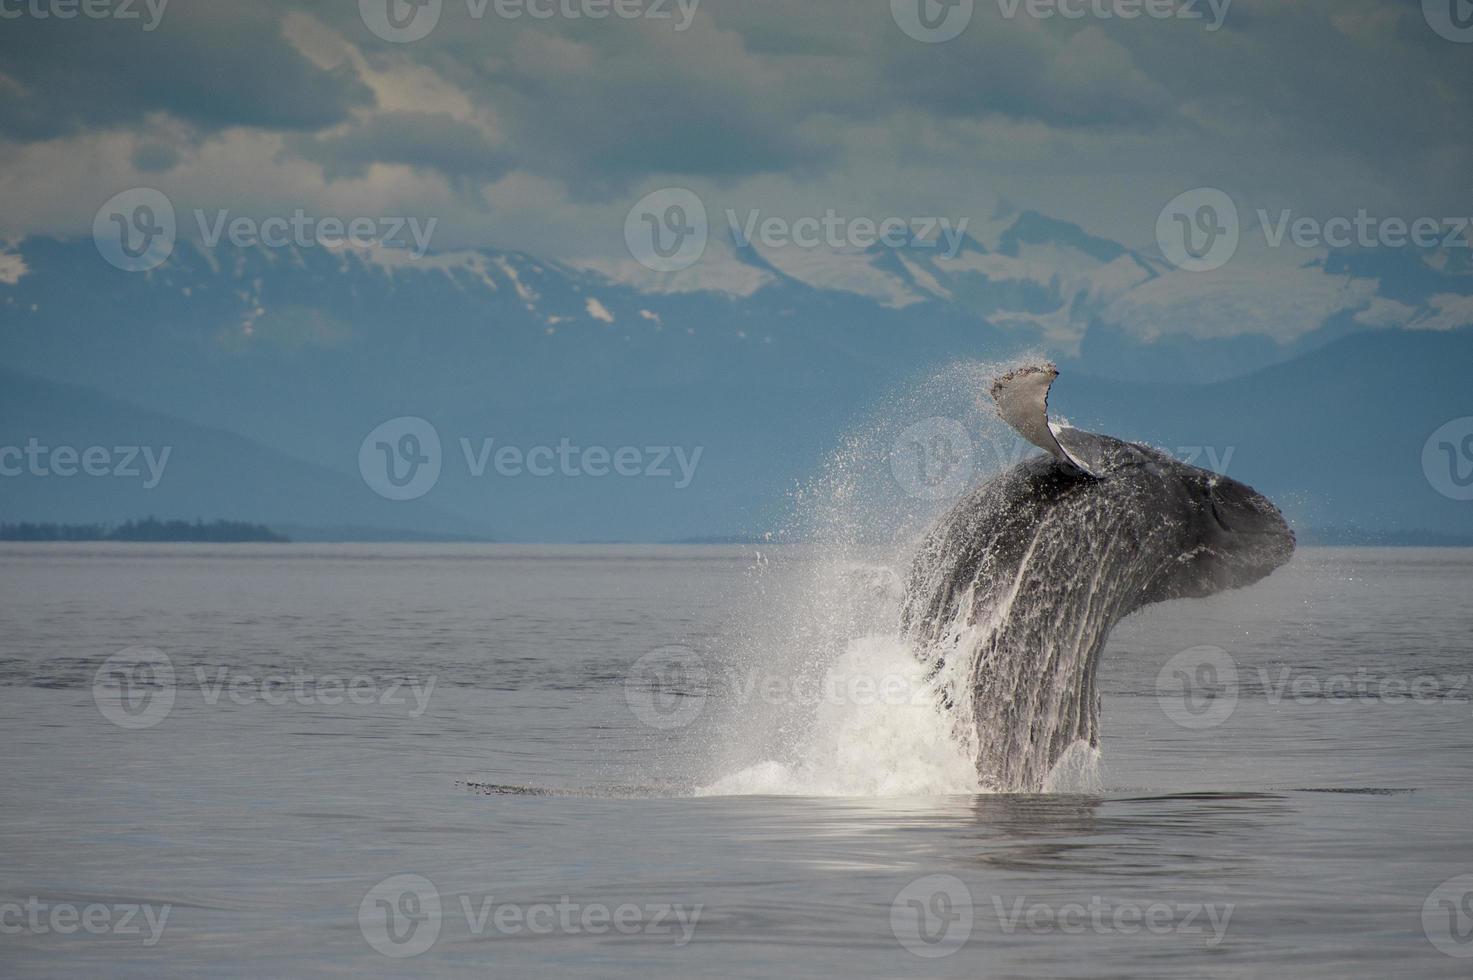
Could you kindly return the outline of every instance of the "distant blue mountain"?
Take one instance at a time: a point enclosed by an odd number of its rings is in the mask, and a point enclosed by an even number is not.
[[[93,391],[0,369],[0,471],[0,521],[117,524],[154,515],[166,519],[243,520],[279,527],[294,525],[393,528],[412,535],[485,536],[487,526],[449,514],[430,504],[408,512],[369,492],[360,478],[292,458],[232,433],[146,410]],[[73,454],[58,459],[55,450],[68,447]],[[10,447],[29,454],[4,453]]]
[[[761,534],[778,523],[790,493],[876,400],[955,359],[1000,360],[1026,351],[1053,355],[1065,370],[1057,396],[1079,423],[1172,446],[1236,447],[1230,473],[1295,500],[1308,526],[1468,531],[1471,507],[1436,495],[1419,472],[1422,442],[1442,422],[1473,413],[1465,378],[1473,332],[1456,328],[1473,283],[1461,257],[1343,253],[1257,289],[1250,277],[1217,284],[1230,309],[1158,258],[1088,234],[1070,223],[1027,212],[976,230],[952,260],[922,246],[822,256],[709,247],[710,260],[685,273],[660,276],[629,266],[579,267],[491,249],[431,255],[416,263],[391,253],[179,247],[151,273],[124,273],[102,262],[91,242],[30,238],[10,247],[24,268],[0,279],[0,356],[9,370],[0,404],[0,447],[36,435],[79,443],[145,437],[176,444],[172,478],[146,494],[110,481],[0,482],[0,520],[116,520],[145,516],[249,520],[300,528],[332,526],[542,540],[668,540]],[[500,446],[701,447],[703,454],[690,487],[666,478],[510,477],[469,471],[488,438]],[[400,415],[429,419],[442,441],[444,472],[428,494],[409,502],[382,499],[359,476],[359,450],[371,429]],[[1308,322],[1290,321],[1307,308],[1273,292],[1303,288],[1335,300]],[[1227,331],[1211,317],[1249,317],[1258,329]],[[1193,317],[1191,330],[1151,332],[1178,315]]]

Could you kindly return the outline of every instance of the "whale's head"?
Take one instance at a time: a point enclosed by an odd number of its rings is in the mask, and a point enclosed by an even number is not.
[[[1150,601],[1191,597],[1202,597],[1255,584],[1289,561],[1295,549],[1295,536],[1279,509],[1269,499],[1243,483],[1152,451],[1149,467],[1157,503],[1153,510],[1166,525],[1167,532],[1175,546],[1163,560],[1148,592]]]
[[[1285,564],[1294,553],[1295,537],[1277,506],[1246,484],[1189,464],[1154,448],[1084,431],[1048,419],[1047,393],[1058,373],[1052,364],[1029,364],[1005,374],[994,381],[991,392],[1001,417],[1018,433],[1050,453],[1054,471],[1073,474],[1072,484],[1111,512],[1131,514],[1138,541],[1150,540],[1149,559],[1158,563],[1139,595],[1140,604],[1174,598],[1201,597],[1253,584]]]

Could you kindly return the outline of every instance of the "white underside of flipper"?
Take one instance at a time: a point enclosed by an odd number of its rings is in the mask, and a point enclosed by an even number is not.
[[[1028,441],[1076,467],[1084,473],[1098,478],[1099,474],[1065,447],[1059,436],[1068,429],[1049,420],[1047,402],[1049,390],[1059,372],[1053,363],[1042,362],[1018,368],[996,379],[991,386],[991,394],[1001,418]]]

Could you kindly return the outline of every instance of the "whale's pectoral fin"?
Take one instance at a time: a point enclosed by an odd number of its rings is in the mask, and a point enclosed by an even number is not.
[[[1086,474],[1098,478],[1099,472],[1082,458],[1082,452],[1072,452],[1065,445],[1074,430],[1049,420],[1047,402],[1049,390],[1059,371],[1053,364],[1044,362],[1025,366],[1011,371],[994,380],[990,390],[1001,418],[1028,441],[1067,462]]]

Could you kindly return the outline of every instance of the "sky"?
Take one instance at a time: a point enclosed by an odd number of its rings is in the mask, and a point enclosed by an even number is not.
[[[640,197],[669,186],[693,189],[719,214],[921,216],[982,221],[1003,207],[1039,209],[1136,248],[1152,243],[1164,204],[1200,186],[1224,190],[1245,215],[1356,216],[1445,219],[1473,214],[1472,9],[1466,0],[1184,0],[500,0],[363,0],[357,3],[166,0],[0,0],[0,236],[85,235],[105,198],[132,186],[159,188],[179,206],[259,216],[291,213],[436,217],[435,249],[490,246],[568,260],[626,260],[625,219]],[[1269,258],[1292,265],[1303,257],[1283,248]]]

